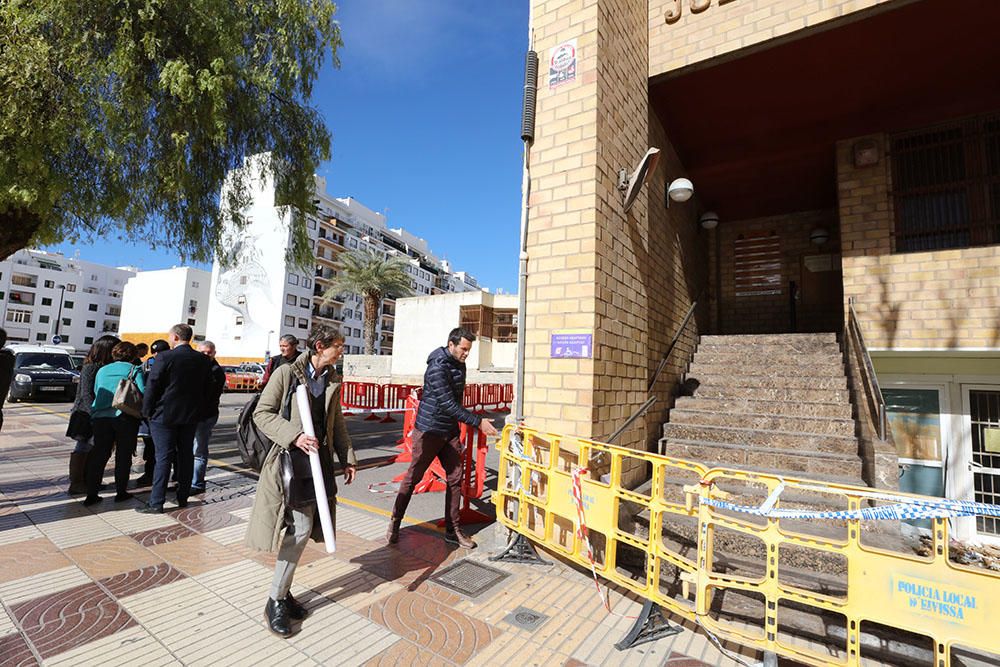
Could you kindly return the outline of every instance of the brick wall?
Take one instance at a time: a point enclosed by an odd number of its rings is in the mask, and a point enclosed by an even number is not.
[[[868,348],[911,349],[995,348],[1000,346],[1000,327],[997,315],[1000,309],[1000,246],[993,246],[912,253],[892,254],[894,221],[890,195],[891,171],[885,134],[840,141],[837,145],[838,190],[841,225],[845,298],[853,296]],[[881,157],[875,166],[855,167],[853,161],[853,145],[861,139],[875,139]]]
[[[914,1],[910,0],[717,0],[648,0],[649,73],[651,77],[754,46],[775,38],[785,38],[801,30],[826,28],[829,21],[850,20],[852,14],[877,7],[883,9]],[[669,14],[672,22],[665,20]]]
[[[798,331],[839,331],[841,324],[841,302],[838,283],[835,287],[838,294],[829,296],[823,304],[816,303],[816,294],[805,293],[814,285],[805,274],[809,269],[803,266],[803,257],[816,257],[821,260],[828,254],[833,271],[829,274],[833,282],[838,282],[840,265],[837,216],[836,210],[805,212],[733,222],[723,221],[710,236],[713,330],[719,333],[775,333],[792,331],[790,308],[790,283],[794,280],[801,294],[796,306]],[[738,296],[736,288],[734,250],[738,238],[777,238],[781,253],[780,293],[771,295]],[[820,247],[810,242],[810,233],[817,228],[824,228],[831,238]]]
[[[529,213],[525,383],[525,416],[530,425],[550,431],[599,438],[607,437],[646,397],[646,384],[686,308],[703,267],[704,255],[694,244],[695,202],[666,211],[663,204],[665,178],[679,176],[680,166],[648,108],[646,7],[628,0],[550,0],[531,4],[535,47],[543,64],[539,79],[536,137],[531,153],[532,185]],[[665,150],[661,166],[627,215],[622,212],[622,197],[616,186],[618,169],[632,169],[650,144]],[[593,359],[550,359],[550,336],[554,329],[593,329],[595,346]],[[578,67],[575,81],[550,90],[546,70],[551,47],[573,38],[577,39]],[[644,448],[657,441],[662,420],[651,418],[647,425],[638,424],[618,444]],[[664,400],[668,391],[666,382],[660,382]]]

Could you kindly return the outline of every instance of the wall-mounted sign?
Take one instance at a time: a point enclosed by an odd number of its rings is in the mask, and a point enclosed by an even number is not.
[[[550,49],[549,62],[549,76],[548,80],[549,88],[553,89],[560,85],[574,81],[576,77],[577,61],[577,40],[573,38]]]
[[[584,329],[552,331],[551,335],[550,358],[593,358],[593,331]]]

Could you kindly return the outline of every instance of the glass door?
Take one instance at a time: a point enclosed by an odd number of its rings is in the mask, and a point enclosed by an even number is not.
[[[967,428],[967,470],[972,482],[973,498],[977,502],[1000,504],[1000,386],[963,385],[963,395]],[[979,539],[992,542],[1000,542],[1000,518],[988,517],[976,517],[976,533]]]

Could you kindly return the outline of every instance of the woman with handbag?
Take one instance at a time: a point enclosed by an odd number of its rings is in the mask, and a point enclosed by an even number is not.
[[[118,337],[111,335],[103,335],[92,344],[85,358],[81,369],[76,397],[72,408],[66,436],[75,440],[76,444],[69,461],[69,494],[80,494],[86,492],[86,463],[88,454],[92,447],[91,407],[94,400],[94,389],[96,374],[100,368],[112,362],[112,351],[115,345],[121,341]]]
[[[335,518],[336,486],[333,470],[333,455],[335,451],[343,468],[345,484],[353,483],[357,463],[341,408],[341,377],[335,374],[335,365],[343,352],[344,338],[335,328],[320,326],[314,328],[306,350],[295,361],[278,367],[264,389],[254,414],[254,423],[265,436],[274,442],[262,465],[246,538],[246,545],[255,550],[278,552],[269,598],[265,607],[265,619],[271,632],[283,637],[292,636],[291,621],[304,619],[308,611],[291,596],[290,588],[295,569],[308,540],[323,541],[322,529],[317,517],[317,506],[308,459],[309,452],[319,453],[328,498],[319,500],[329,504],[331,517]],[[294,392],[299,385],[307,386],[310,406],[310,416],[316,437],[306,436]]]
[[[112,353],[113,362],[99,369],[95,379],[95,396],[91,412],[94,440],[94,445],[87,462],[87,495],[83,505],[90,506],[102,500],[98,493],[106,465],[114,447],[115,451],[115,467],[116,503],[133,497],[127,490],[132,457],[136,445],[144,381],[140,368],[132,363],[136,353],[134,344],[123,341],[114,346]]]

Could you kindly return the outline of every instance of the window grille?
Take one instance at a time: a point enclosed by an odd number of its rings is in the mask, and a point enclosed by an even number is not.
[[[912,252],[1000,244],[1000,114],[991,114],[948,124],[894,135],[890,142],[895,220],[895,252]]]
[[[734,273],[735,295],[739,297],[777,295],[782,293],[780,239],[774,232],[768,234],[742,235],[734,241]]]

